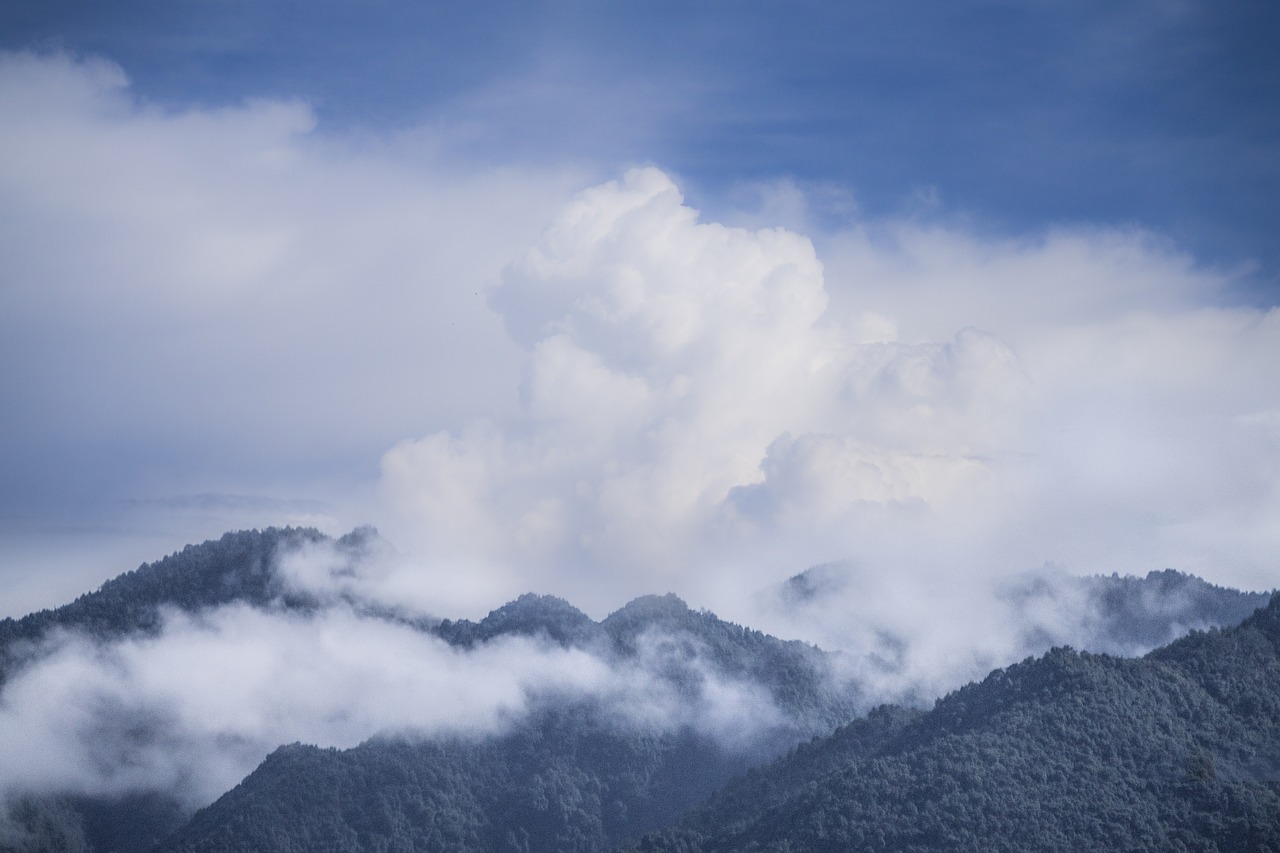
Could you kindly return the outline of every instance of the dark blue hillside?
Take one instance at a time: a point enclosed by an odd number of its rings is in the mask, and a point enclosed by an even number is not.
[[[647,851],[1005,851],[1158,850],[1181,851],[1280,851],[1280,601],[1274,601],[1235,628],[1196,633],[1138,660],[1059,649],[1003,669],[938,701],[934,709],[921,715],[885,708],[734,782],[675,829],[647,837],[629,849]]]

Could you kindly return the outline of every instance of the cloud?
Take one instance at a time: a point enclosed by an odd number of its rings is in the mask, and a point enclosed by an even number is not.
[[[220,108],[157,106],[137,96],[122,70],[111,62],[56,54],[4,53],[0,61],[0,263],[5,273],[0,295],[0,388],[7,414],[0,422],[0,520],[9,572],[36,571],[31,548],[12,546],[18,538],[40,538],[49,565],[70,540],[38,533],[55,526],[113,530],[113,564],[100,566],[98,580],[191,541],[216,536],[230,527],[295,522],[292,509],[253,516],[236,508],[163,518],[140,503],[175,494],[238,494],[276,501],[320,500],[334,508],[310,519],[340,529],[368,520],[359,499],[379,454],[397,440],[481,412],[513,409],[520,361],[482,294],[582,179],[574,166],[538,169],[457,163],[439,156],[433,131],[421,129],[376,138],[325,132],[308,103],[256,99]],[[53,594],[30,603],[50,607],[62,599]]]
[[[1263,423],[1280,405],[1276,355],[1280,345],[1280,311],[1232,304],[1233,277],[1227,272],[1202,268],[1167,243],[1137,230],[1064,229],[1024,240],[986,239],[934,227],[900,223],[836,238],[828,248],[835,304],[856,305],[896,318],[904,336],[929,338],[960,322],[984,328],[1010,346],[1030,380],[1022,424],[1005,448],[1012,451],[1001,475],[1008,506],[988,519],[987,550],[1030,567],[1050,559],[1079,572],[1142,571],[1170,566],[1252,589],[1273,585],[1276,528],[1262,520],[1280,508],[1278,434]]]
[[[121,70],[108,62],[55,55],[0,55],[0,105],[11,118],[0,132],[0,221],[3,227],[5,391],[27,415],[5,422],[7,436],[49,454],[54,440],[75,448],[106,432],[135,456],[130,440],[151,442],[148,460],[201,448],[213,467],[260,464],[280,472],[317,453],[342,458],[390,443],[403,431],[485,407],[501,409],[515,375],[500,326],[477,295],[566,194],[572,170],[463,169],[433,160],[429,134],[366,141],[321,134],[306,103],[263,100],[220,109],[160,109],[134,97]]]
[[[868,222],[817,237],[829,261],[820,261],[813,242],[780,227],[743,229],[705,221],[685,203],[673,180],[652,167],[582,192],[506,270],[490,301],[525,354],[520,413],[505,419],[479,419],[399,444],[382,457],[382,492],[405,540],[488,595],[558,589],[593,609],[615,606],[627,596],[669,587],[754,625],[746,591],[769,586],[807,564],[848,557],[903,588],[885,597],[910,610],[914,591],[946,578],[946,594],[980,612],[990,598],[954,597],[955,586],[981,587],[1051,564],[1077,573],[1143,572],[1172,565],[1225,583],[1263,589],[1275,581],[1271,560],[1280,539],[1269,520],[1280,509],[1280,312],[1231,304],[1230,273],[1201,267],[1159,237],[1135,229],[1065,228],[1014,240],[918,220]]]
[[[582,585],[578,575],[592,566],[607,577],[608,589],[588,584],[589,605],[666,582],[666,578],[743,553],[777,534],[793,545],[804,532],[824,540],[829,527],[863,504],[927,507],[951,500],[984,479],[983,453],[995,452],[1027,384],[1013,353],[998,340],[971,328],[939,344],[902,344],[887,321],[864,319],[855,338],[824,322],[828,302],[821,265],[809,240],[783,229],[748,230],[701,222],[666,174],[642,168],[579,195],[557,218],[539,243],[509,267],[491,301],[526,354],[521,416],[505,423],[479,422],[398,445],[383,458],[383,488],[392,504],[404,508],[438,558],[517,567],[522,581]]]
[[[3,421],[6,550],[28,562],[27,532],[61,527],[149,531],[144,551],[121,558],[116,570],[227,526],[306,521],[335,529],[373,520],[420,560],[397,588],[455,586],[435,609],[474,614],[528,589],[568,593],[598,615],[636,594],[671,589],[730,614],[738,591],[767,585],[813,562],[849,557],[884,566],[951,561],[958,571],[1003,572],[1053,561],[1083,572],[1176,567],[1247,586],[1265,586],[1275,548],[1277,364],[1276,313],[1231,305],[1232,274],[1202,267],[1160,237],[1131,228],[1073,227],[1008,237],[941,220],[869,219],[842,201],[840,217],[806,215],[832,188],[770,188],[748,229],[707,220],[685,202],[671,177],[650,167],[564,200],[581,173],[462,165],[440,157],[436,129],[374,139],[323,133],[307,104],[266,100],[217,109],[161,109],[136,98],[116,65],[58,55],[6,54],[0,62],[0,103],[13,118],[0,131],[0,252],[8,277],[1,310],[2,388],[13,414]],[[271,517],[256,518],[249,502],[162,515],[154,510],[166,494],[248,495]],[[380,454],[379,507],[367,500]],[[760,224],[781,215],[802,232]]]

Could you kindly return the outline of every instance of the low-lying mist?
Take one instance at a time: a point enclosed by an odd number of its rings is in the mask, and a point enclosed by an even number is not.
[[[788,719],[765,686],[726,670],[690,631],[642,623],[623,651],[597,636],[558,642],[544,628],[452,643],[426,627],[439,620],[408,621],[364,601],[348,598],[311,599],[305,608],[234,603],[195,612],[165,607],[158,630],[107,640],[82,630],[59,630],[16,651],[0,703],[0,752],[6,756],[4,786],[9,793],[69,793],[110,796],[150,790],[176,795],[189,809],[206,804],[241,780],[278,745],[297,741],[346,749],[377,735],[416,739],[439,737],[483,738],[508,731],[536,708],[584,705],[604,724],[647,732],[690,730],[737,754],[750,755],[777,741],[779,732],[816,731],[808,721]],[[351,554],[324,544],[285,559],[294,569],[325,554],[352,570]]]

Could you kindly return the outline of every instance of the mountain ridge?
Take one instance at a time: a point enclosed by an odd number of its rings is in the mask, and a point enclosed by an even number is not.
[[[780,815],[797,827],[820,813],[793,792],[811,789],[816,772],[836,789],[898,760],[907,780],[917,759],[946,742],[968,750],[980,736],[998,753],[992,722],[1035,711],[1069,749],[1092,753],[1070,739],[1050,708],[1112,694],[1163,708],[1182,702],[1207,726],[1192,737],[1188,721],[1151,724],[1143,737],[1168,747],[1157,784],[1265,785],[1280,777],[1280,757],[1247,731],[1249,725],[1272,732],[1280,715],[1273,650],[1254,629],[1280,621],[1274,601],[1239,628],[1208,628],[1136,660],[1057,648],[1001,669],[936,701],[933,708],[867,707],[856,686],[831,679],[831,655],[802,641],[782,640],[694,609],[673,594],[641,596],[596,622],[561,597],[529,593],[496,608],[479,621],[412,617],[347,598],[335,602],[368,618],[387,620],[438,638],[464,653],[500,639],[587,653],[615,668],[628,667],[672,688],[671,698],[693,709],[720,680],[762,692],[785,724],[753,754],[742,753],[685,723],[645,730],[619,728],[616,712],[591,701],[533,706],[528,717],[489,739],[375,737],[348,751],[294,744],[277,750],[228,794],[241,816],[224,806],[189,820],[161,794],[123,797],[23,796],[3,804],[17,835],[0,833],[0,851],[145,851],[185,824],[165,850],[229,850],[229,827],[260,824],[263,779],[306,789],[309,772],[339,800],[377,796],[371,811],[336,812],[331,800],[295,802],[295,820],[307,813],[320,821],[308,844],[335,849],[373,849],[389,843],[431,801],[443,821],[433,842],[418,836],[413,849],[587,850],[629,843],[637,849],[719,850],[791,840],[759,834],[734,810]],[[0,622],[0,689],[21,668],[38,664],[40,643],[58,631],[73,631],[106,645],[133,636],[159,637],[167,611],[198,614],[233,604],[304,619],[335,605],[287,584],[276,563],[290,549],[323,545],[354,559],[376,542],[376,531],[364,527],[335,540],[311,528],[271,528],[227,534],[118,576],[62,607]],[[1169,569],[1142,577],[1086,578],[1106,605],[1099,625],[1137,615],[1150,620],[1122,642],[1179,628],[1199,602],[1210,602],[1208,621],[1227,617],[1268,594],[1227,590]],[[1250,800],[1223,812],[1238,832],[1268,831]],[[946,834],[882,849],[954,849]],[[255,837],[241,849],[291,849],[292,839]],[[1205,837],[1200,828],[1184,826],[1164,840],[1187,844]],[[1189,813],[1211,823],[1216,811],[1187,799]],[[460,812],[431,792],[454,792],[466,802]],[[708,814],[733,831],[729,836],[708,831]],[[1093,843],[1113,837],[1072,825]],[[708,797],[712,798],[681,825],[671,823]],[[1036,730],[1024,720],[1019,735],[1031,745]],[[802,838],[818,850],[830,834]],[[1265,794],[1247,788],[1256,801],[1270,803]],[[1107,705],[1106,720],[1122,719]]]

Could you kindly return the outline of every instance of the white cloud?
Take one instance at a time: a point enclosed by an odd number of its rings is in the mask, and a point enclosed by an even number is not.
[[[842,327],[829,321],[823,270],[808,239],[781,229],[748,230],[701,222],[668,177],[655,169],[643,169],[582,193],[564,209],[538,244],[509,267],[492,300],[512,335],[527,351],[521,416],[501,423],[476,423],[400,444],[383,457],[383,493],[407,518],[393,539],[415,528],[433,557],[505,576],[508,594],[525,587],[572,588],[577,599],[597,609],[619,603],[619,598],[713,574],[763,549],[777,558],[789,547],[791,563],[848,546],[838,529],[868,505],[927,511],[968,500],[992,478],[988,456],[1000,453],[1021,416],[1027,381],[1012,350],[989,334],[964,328],[942,343],[902,343],[884,316],[855,317]]]
[[[491,301],[526,354],[521,414],[499,421],[476,421],[398,445],[383,457],[383,494],[408,529],[420,530],[427,554],[490,580],[485,592],[563,588],[597,611],[638,593],[670,587],[748,621],[752,614],[736,597],[822,559],[850,557],[916,585],[939,571],[983,578],[1014,576],[1051,561],[1077,572],[1138,572],[1171,566],[1253,588],[1272,585],[1279,460],[1271,413],[1280,407],[1278,312],[1226,305],[1231,276],[1199,267],[1164,242],[1137,230],[1075,229],[1019,240],[989,238],[961,228],[890,221],[822,237],[826,269],[807,238],[781,229],[746,230],[701,221],[664,173],[644,168],[579,194],[553,222],[540,242],[509,266]]]
[[[100,543],[107,529],[127,557],[98,569],[100,579],[194,540],[220,535],[227,527],[296,522],[297,514],[203,513],[201,518],[163,516],[156,501],[183,494],[221,492],[289,500],[318,499],[334,506],[320,521],[337,529],[368,520],[360,501],[378,455],[399,438],[455,422],[475,412],[513,410],[520,358],[483,296],[506,261],[527,245],[580,178],[574,169],[482,168],[439,159],[427,130],[374,140],[325,134],[306,104],[263,100],[220,109],[160,109],[135,96],[117,65],[61,55],[0,54],[0,181],[0,388],[7,414],[0,422],[0,466],[8,487],[0,498],[0,553],[14,573],[37,570],[11,542],[38,538],[51,554],[76,536]],[[61,594],[30,602],[56,606]],[[143,513],[135,500],[153,501]]]
[[[1075,228],[1010,239],[944,224],[865,220],[813,239],[783,228],[736,228],[701,220],[666,174],[647,168],[578,194],[554,216],[573,174],[473,168],[438,159],[430,130],[359,143],[320,134],[306,105],[263,101],[221,110],[160,110],[135,99],[118,67],[59,56],[6,55],[0,63],[0,103],[11,118],[0,130],[3,391],[19,414],[3,422],[13,514],[47,491],[138,499],[80,524],[136,525],[146,505],[147,550],[114,570],[155,556],[155,528],[182,523],[171,544],[220,533],[219,524],[376,522],[421,556],[431,580],[400,573],[400,591],[452,579],[439,604],[477,613],[527,588],[566,593],[599,614],[635,594],[673,588],[721,610],[736,593],[828,558],[948,560],[955,553],[993,573],[1056,561],[1082,572],[1174,566],[1249,586],[1267,585],[1278,533],[1265,521],[1276,508],[1276,313],[1225,305],[1232,280],[1136,229]],[[306,518],[189,512],[166,521],[155,507],[176,495],[214,492],[323,503]],[[379,453],[385,518],[369,518],[367,471]],[[806,224],[805,191],[786,185],[787,220]]]
[[[0,107],[8,118],[0,132],[0,259],[7,273],[2,300],[7,351],[23,355],[5,371],[5,390],[32,411],[31,433],[81,441],[104,430],[208,449],[221,462],[250,456],[257,465],[273,459],[368,451],[417,426],[508,403],[516,369],[500,326],[484,304],[483,291],[577,180],[570,171],[534,173],[512,169],[466,170],[432,160],[429,137],[408,135],[403,142],[339,140],[318,133],[310,109],[302,103],[260,101],[218,110],[164,111],[135,100],[120,69],[106,62],[10,53],[0,58]]]

